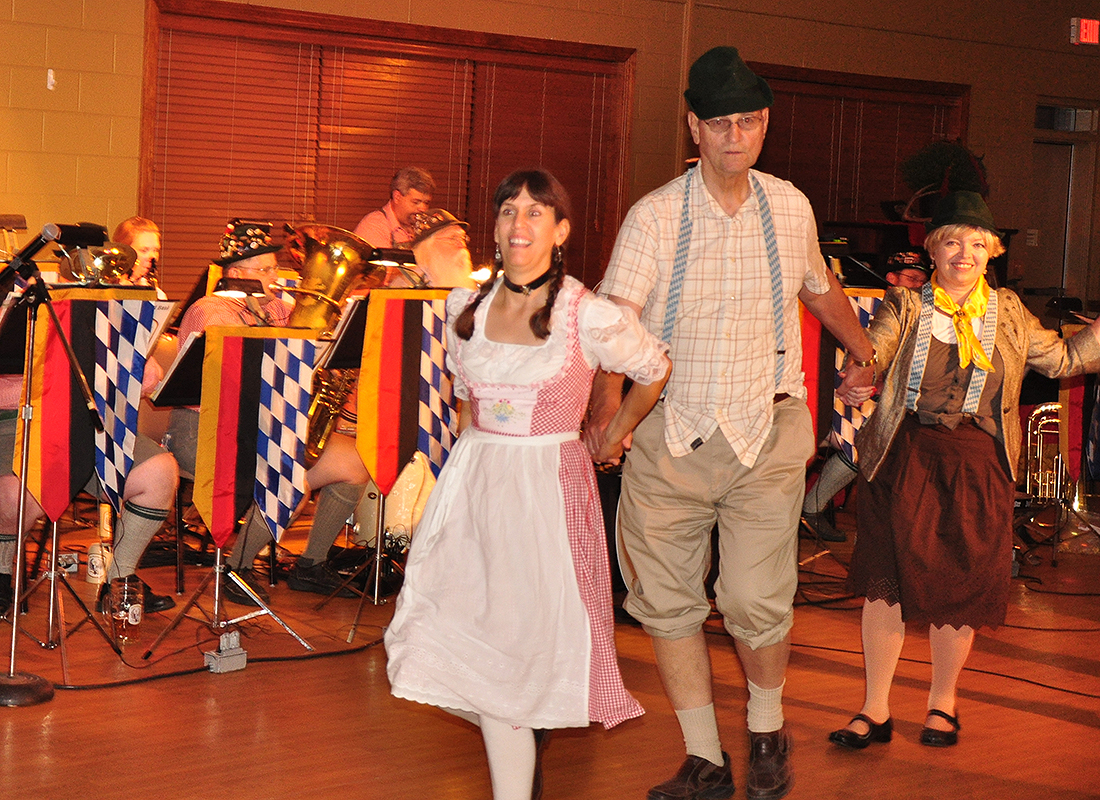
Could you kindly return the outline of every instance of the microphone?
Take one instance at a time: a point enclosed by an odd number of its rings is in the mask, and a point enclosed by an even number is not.
[[[17,273],[27,281],[33,276],[31,259],[49,243],[58,239],[61,235],[60,229],[56,224],[47,223],[39,234],[22,248],[12,259],[4,270],[4,273],[0,281],[9,277],[11,273]]]

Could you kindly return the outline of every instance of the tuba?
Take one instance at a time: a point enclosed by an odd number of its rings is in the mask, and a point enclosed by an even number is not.
[[[353,290],[361,285],[370,288],[382,285],[386,276],[385,268],[369,263],[373,247],[354,234],[341,228],[312,224],[295,227],[290,249],[292,256],[300,262],[300,282],[292,291],[297,296],[287,326],[327,331],[332,329],[339,317],[343,303]]]
[[[369,263],[373,247],[352,233],[339,228],[314,224],[294,228],[289,247],[291,254],[300,265],[299,286],[290,291],[297,295],[287,326],[308,328],[322,332],[330,331],[338,320],[344,302],[354,289],[362,287],[372,288],[382,285],[386,276],[386,268]],[[317,370],[314,378],[305,451],[305,465],[310,467],[317,461],[342,416],[354,424],[354,414],[343,408],[357,380],[357,370]]]

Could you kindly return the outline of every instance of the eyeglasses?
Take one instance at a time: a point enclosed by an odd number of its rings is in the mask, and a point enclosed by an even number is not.
[[[250,267],[240,268],[244,271],[254,272],[266,275],[277,275],[279,271],[279,266],[269,266],[260,268],[256,267]]]
[[[752,132],[759,128],[763,121],[763,115],[754,113],[735,116],[718,117],[702,120],[713,133],[726,135],[734,124],[743,132]]]
[[[460,232],[456,234],[450,234],[445,236],[441,236],[440,239],[451,243],[456,246],[467,247],[470,242],[470,237],[464,233]]]

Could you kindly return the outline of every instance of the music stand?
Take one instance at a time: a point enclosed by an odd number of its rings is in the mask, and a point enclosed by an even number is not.
[[[50,301],[48,289],[36,265],[30,259],[49,242],[61,239],[61,232],[56,225],[47,225],[36,239],[17,254],[4,270],[0,271],[0,287],[17,275],[30,282],[19,301],[27,307],[27,322],[23,374],[23,384],[26,389],[21,413],[24,420],[21,445],[20,485],[17,518],[16,563],[13,570],[13,607],[9,667],[7,675],[0,675],[0,705],[19,706],[38,704],[53,699],[54,687],[41,677],[16,671],[16,653],[19,628],[18,620],[23,584],[27,481],[33,412],[29,388],[32,382],[36,333],[39,307],[45,305],[53,322],[70,367],[96,429],[102,431],[103,426],[90,388]]]
[[[313,647],[271,609],[234,570],[225,565],[223,548],[215,534],[215,564],[180,610],[141,657],[147,661],[156,648],[180,623],[192,608],[197,608],[206,619],[201,621],[220,637],[238,623],[261,616],[269,616],[308,651],[314,651]],[[202,387],[207,377],[207,357],[211,348],[221,348],[223,340],[216,333],[209,342],[206,335],[191,337],[185,342],[155,395],[155,405],[195,405],[201,401]],[[258,609],[227,620],[223,615],[223,581],[227,577],[252,600]],[[210,614],[197,603],[212,583],[213,589],[213,608]],[[194,380],[196,358],[200,367],[198,373],[203,379]],[[241,328],[255,336],[261,329]],[[215,533],[211,520],[203,518],[208,528]]]
[[[319,362],[318,369],[358,369],[361,365],[369,297],[370,295],[353,297],[348,300],[337,325],[332,334],[333,340],[331,346]],[[351,585],[375,559],[366,559],[329,594],[314,606],[315,610],[321,610],[331,600],[347,588],[360,596],[360,611],[365,592]],[[379,493],[378,520],[384,520],[385,495]],[[380,604],[376,590],[374,601],[376,605]]]
[[[361,352],[357,447],[363,462],[378,486],[380,498],[373,564],[373,602],[382,605],[381,590],[382,561],[389,560],[395,568],[401,568],[386,551],[385,501],[400,471],[419,450],[437,467],[441,466],[453,439],[453,402],[450,377],[446,374],[443,329],[447,289],[403,289],[375,288],[371,292]],[[348,641],[354,638],[366,596],[364,590]]]
[[[69,584],[65,573],[58,569],[59,537],[59,526],[54,522],[48,567],[29,588],[17,598],[20,606],[48,580],[50,589],[47,618],[47,630],[44,640],[24,629],[23,633],[46,649],[60,648],[63,674],[68,684],[68,659],[66,639],[89,620],[104,638],[115,654],[121,656],[121,650],[114,639]],[[147,304],[146,290],[116,289],[103,290],[95,287],[67,286],[59,297],[72,302],[68,308],[70,332],[87,330],[77,322],[82,319],[87,325],[95,327],[89,316],[80,316],[80,305],[87,311],[101,301],[141,302]],[[77,453],[99,451],[99,444],[93,445],[93,426],[86,423],[68,430],[67,453],[68,464],[78,478],[81,469],[86,467],[90,473],[95,466]],[[15,350],[6,339],[16,339],[16,332],[29,332],[29,315],[22,307],[9,315],[4,315],[6,324],[0,337],[4,340],[0,347],[9,352]],[[49,382],[41,382],[36,375],[33,383],[28,381],[25,390],[28,404],[38,403],[41,392],[41,409],[57,408]],[[40,495],[45,511],[55,521],[59,515],[61,499],[66,506],[70,499],[68,495],[49,492],[49,496]],[[129,311],[137,311],[138,317],[148,322],[146,315],[152,313],[154,327],[146,329],[150,341],[155,341],[159,330],[158,317],[163,318],[165,309],[151,309],[143,304],[139,310],[131,307]],[[63,586],[84,614],[75,625],[69,630],[65,618]],[[100,388],[99,400],[108,408],[113,404],[108,398],[116,388],[116,373],[109,368],[100,376],[106,380]],[[136,335],[141,327],[134,328],[128,327],[112,331],[131,346],[137,343]],[[94,337],[82,344],[78,336],[77,342],[86,366],[94,357]],[[119,369],[130,377],[138,377],[129,371],[133,364],[120,350]],[[29,343],[35,343],[39,359],[42,358],[41,342],[34,341],[43,337],[30,334],[20,343],[25,349]],[[105,460],[104,476],[110,471],[118,475],[117,462],[109,458]],[[125,438],[123,431],[131,429],[124,423],[121,429],[113,427],[112,434],[117,440],[120,434]],[[48,360],[43,366],[48,373],[57,368]],[[59,326],[56,332],[59,339],[64,337],[65,329]],[[3,366],[3,371],[9,371],[14,365],[7,361]],[[107,494],[112,483],[109,479],[103,485]],[[85,226],[77,226],[80,236],[85,236]],[[43,469],[58,462],[46,460],[43,464]],[[25,444],[24,455],[29,454],[32,448]],[[126,329],[135,334],[135,338],[128,337]],[[20,570],[21,577],[26,578],[26,570]],[[115,309],[106,315],[112,319]],[[95,427],[100,427],[97,413]],[[60,484],[67,487],[67,481],[63,479]],[[23,476],[29,474],[24,467]],[[123,398],[123,405],[130,407]],[[32,367],[31,376],[37,370]],[[18,364],[22,370],[25,364]],[[125,397],[120,391],[119,398]]]
[[[38,643],[44,649],[59,649],[64,684],[70,685],[66,644],[67,637],[73,634],[86,622],[90,621],[116,655],[122,656],[121,648],[69,583],[65,573],[58,565],[59,541],[59,527],[57,522],[51,522],[51,549],[49,566],[24,593],[17,604],[13,603],[12,611],[27,600],[45,583],[49,582],[49,599],[47,615],[47,638],[42,641],[24,628],[21,632]],[[66,589],[82,613],[82,617],[70,630],[66,630],[64,599],[62,588]]]

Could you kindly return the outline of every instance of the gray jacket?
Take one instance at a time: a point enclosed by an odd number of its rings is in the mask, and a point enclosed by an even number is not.
[[[1088,328],[1067,340],[1060,338],[1057,332],[1044,328],[1036,317],[1028,311],[1015,293],[1006,289],[997,289],[999,307],[995,349],[1000,353],[1004,366],[1001,413],[997,423],[997,440],[1014,481],[1020,456],[1022,437],[1018,408],[1022,379],[1029,368],[1051,377],[1066,377],[1100,370],[1100,343]],[[885,371],[885,382],[875,411],[863,425],[856,438],[860,468],[867,480],[872,480],[887,454],[906,412],[906,392],[915,345],[920,309],[920,292],[902,288],[890,288],[867,332],[876,351],[879,369]]]

